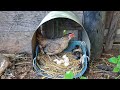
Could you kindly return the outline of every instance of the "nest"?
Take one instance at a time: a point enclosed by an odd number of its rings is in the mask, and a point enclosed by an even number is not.
[[[64,66],[64,64],[59,65],[54,62],[53,60],[56,59],[56,56],[52,55],[53,56],[50,56],[52,60],[52,61],[49,59],[48,55],[44,54],[44,55],[40,53],[38,55],[37,59],[37,63],[39,67],[43,72],[43,73],[48,75],[52,77],[54,79],[64,78],[65,73],[68,71],[72,71],[74,75],[75,75],[80,72],[81,72],[82,68],[80,62],[80,61],[75,59],[71,52],[66,52],[68,53],[65,52],[63,52],[57,55],[59,58],[63,58],[61,57],[66,54],[66,55],[69,59],[69,65],[68,66]]]

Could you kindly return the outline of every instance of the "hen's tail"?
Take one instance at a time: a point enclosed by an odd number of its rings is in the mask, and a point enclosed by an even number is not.
[[[43,39],[44,38],[41,32],[39,31],[36,32],[36,37],[38,41]]]

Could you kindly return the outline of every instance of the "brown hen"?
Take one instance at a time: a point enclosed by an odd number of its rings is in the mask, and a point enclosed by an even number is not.
[[[42,33],[37,33],[37,38],[39,45],[40,49],[44,51],[45,54],[50,55],[55,55],[62,52],[63,50],[67,48],[69,41],[75,36],[74,33],[71,33],[67,34],[60,38],[52,39],[48,39],[41,34]]]

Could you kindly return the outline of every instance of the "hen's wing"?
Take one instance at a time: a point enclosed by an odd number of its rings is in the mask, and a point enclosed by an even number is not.
[[[44,52],[49,55],[54,55],[61,52],[62,51],[61,48],[61,44],[58,42],[50,42],[52,43],[48,43],[44,49]]]

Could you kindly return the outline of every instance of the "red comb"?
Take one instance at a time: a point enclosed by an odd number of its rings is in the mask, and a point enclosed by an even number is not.
[[[69,37],[74,37],[75,36],[74,33],[68,34],[71,36]]]

